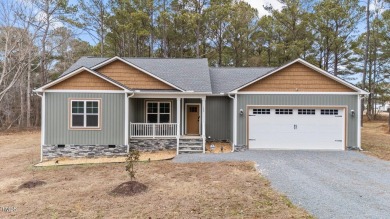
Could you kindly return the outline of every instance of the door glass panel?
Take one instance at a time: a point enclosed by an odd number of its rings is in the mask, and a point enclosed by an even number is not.
[[[189,107],[189,111],[192,112],[197,112],[198,111],[198,107]]]

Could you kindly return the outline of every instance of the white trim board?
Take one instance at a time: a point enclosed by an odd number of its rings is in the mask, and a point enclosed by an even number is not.
[[[45,92],[50,93],[127,93],[129,92],[118,90],[45,90]]]
[[[357,93],[355,92],[237,92],[231,94],[243,94],[241,95],[250,94],[254,94],[258,95],[263,94],[275,94],[292,95],[314,95],[318,94],[323,95],[357,95]]]
[[[207,95],[199,95],[193,94],[195,95],[188,96],[184,93],[180,94],[164,94],[166,93],[160,94],[148,94],[135,92],[133,98],[177,98],[194,99],[200,99],[206,96]]]
[[[41,163],[43,160],[43,147],[45,144],[45,140],[46,124],[45,125],[46,117],[46,105],[45,100],[46,102],[45,92],[43,92],[41,100]]]
[[[363,97],[359,96],[361,95],[357,95],[358,100],[357,102],[358,106],[357,108],[357,112],[355,112],[355,117],[357,117],[357,147],[361,150],[362,150],[361,145],[361,122],[362,112],[361,108],[362,100]]]
[[[232,92],[235,93],[242,89],[267,77],[289,66],[298,62],[324,75],[325,76],[330,78],[354,90],[361,94],[369,94],[369,93],[345,81],[311,64],[299,58],[295,60],[275,69],[268,73],[258,78],[239,87],[233,90]]]
[[[168,85],[176,89],[184,92],[185,90],[182,89],[172,84],[167,81],[162,79],[140,67],[134,64],[129,62],[129,61],[123,59],[123,58],[116,56],[113,57],[99,64],[92,67],[91,69],[94,70],[101,67],[106,65],[117,60],[121,61],[126,64],[127,64],[132,67],[137,69],[137,70],[141,71],[146,74]]]
[[[87,71],[92,74],[114,85],[124,90],[129,92],[130,91],[126,88],[118,84],[117,84],[110,80],[104,77],[92,70],[85,67],[81,67],[68,74],[53,81],[33,91],[36,92],[42,92],[48,88],[61,82],[67,79],[84,71]]]

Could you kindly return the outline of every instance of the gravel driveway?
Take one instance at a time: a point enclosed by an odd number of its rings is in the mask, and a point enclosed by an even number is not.
[[[178,156],[173,160],[176,162],[210,162],[238,160],[249,161],[255,161],[261,174],[271,181],[271,185],[279,191],[287,195],[294,204],[303,207],[316,217],[321,218],[390,218],[390,162],[383,161],[363,154],[358,152],[348,151],[277,151],[255,150],[243,152],[224,154],[183,154]]]

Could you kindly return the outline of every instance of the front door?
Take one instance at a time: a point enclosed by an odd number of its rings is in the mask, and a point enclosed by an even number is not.
[[[200,116],[199,109],[199,105],[187,105],[187,110],[186,108],[187,114],[187,132],[185,132],[189,135],[198,135],[200,134],[199,129],[199,124]]]

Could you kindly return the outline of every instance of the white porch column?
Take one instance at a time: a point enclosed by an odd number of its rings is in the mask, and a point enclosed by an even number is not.
[[[184,131],[185,125],[185,121],[184,123],[185,119],[184,120],[185,112],[185,104],[184,97],[181,105],[181,110],[182,108],[181,113],[181,121],[183,125],[181,127],[181,134],[184,135],[185,133],[185,129]]]
[[[202,119],[202,130],[203,146],[203,153],[205,153],[205,147],[206,131],[206,111],[205,113],[206,109],[206,97],[202,97],[202,117],[201,115]]]
[[[176,111],[177,116],[176,114],[177,125],[177,129],[176,133],[177,132],[176,136],[177,140],[177,155],[179,151],[179,142],[181,130],[181,119],[180,115],[181,107],[181,98],[175,98],[177,99],[176,108],[177,113]]]
[[[126,92],[124,96],[125,98],[125,135],[124,144],[127,145],[127,152],[129,152],[129,99],[127,95],[127,93]]]
[[[357,95],[358,100],[356,101],[358,101],[357,105],[358,103],[358,108],[356,114],[355,112],[355,117],[357,117],[357,130],[358,128],[357,133],[357,147],[361,150],[362,150],[361,145],[361,122],[362,112],[361,105],[362,101],[362,97],[359,96],[361,95]],[[346,114],[348,115],[348,111]]]
[[[236,93],[235,96],[233,100],[233,147],[232,147],[234,151],[234,148],[237,144],[237,104],[238,106],[237,102],[237,98],[238,96]]]

